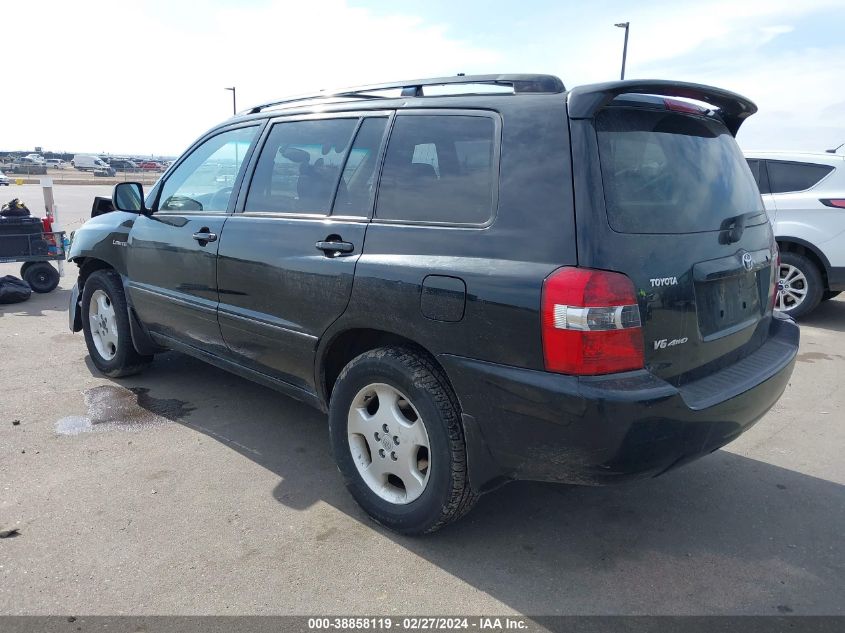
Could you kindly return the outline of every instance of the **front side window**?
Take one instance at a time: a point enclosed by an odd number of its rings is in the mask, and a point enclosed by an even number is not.
[[[492,218],[496,169],[494,151],[495,125],[493,119],[488,117],[461,115],[399,115],[396,120],[387,148],[379,190],[376,214],[376,218],[399,221],[468,224],[483,224]]]
[[[163,185],[158,211],[164,211],[225,213],[228,208],[238,173],[259,128],[254,126],[227,131],[217,135],[206,141],[193,151],[174,171]]]
[[[315,214],[327,214],[331,206],[348,148],[358,123],[358,118],[342,118],[284,122],[274,125],[261,152],[245,203],[244,211]]]
[[[802,191],[809,189],[814,186],[832,171],[833,167],[826,165],[768,160],[768,170],[772,193],[784,193]]]

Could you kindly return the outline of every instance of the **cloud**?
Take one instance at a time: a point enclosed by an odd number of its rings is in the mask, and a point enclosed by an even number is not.
[[[759,31],[762,37],[760,39],[761,43],[767,43],[779,35],[785,34],[794,31],[795,26],[789,25],[773,25],[769,26],[759,27]]]
[[[43,0],[4,7],[4,22],[18,25],[4,34],[4,47],[25,54],[28,61],[0,80],[6,95],[13,91],[16,97],[0,99],[0,119],[4,128],[0,142],[9,149],[39,144],[54,150],[177,153],[201,133],[230,114],[231,95],[222,88],[236,85],[239,108],[307,90],[428,75],[432,70],[454,74],[466,66],[499,64],[500,54],[447,34],[447,26],[427,23],[417,16],[399,14],[380,16],[337,0],[319,2],[277,1],[252,6],[234,7],[212,4],[203,12],[182,14],[168,4],[138,4],[128,10],[123,3],[94,0],[86,2],[54,2]]]
[[[661,0],[637,3],[607,2],[477,3],[475,8],[447,6],[438,15],[433,4],[417,4],[420,15],[411,14],[401,2],[379,12],[336,0],[254,0],[237,4],[232,0],[208,0],[199,12],[194,4],[160,0],[126,3],[105,0],[42,0],[5,5],[4,23],[17,25],[4,33],[5,50],[26,51],[27,63],[16,63],[0,79],[0,149],[39,146],[68,151],[178,153],[198,135],[230,114],[231,95],[222,88],[237,85],[239,107],[320,88],[414,77],[482,72],[536,71],[559,74],[568,86],[617,78],[623,37],[613,22],[632,21],[627,77],[655,77],[709,83],[741,92],[757,102],[761,110],[742,130],[739,141],[753,137],[757,146],[778,147],[784,128],[810,130],[807,143],[827,145],[826,135],[845,135],[845,114],[833,104],[845,102],[845,46],[836,38],[814,38],[807,20],[823,25],[845,18],[843,0],[709,0],[706,4]]]

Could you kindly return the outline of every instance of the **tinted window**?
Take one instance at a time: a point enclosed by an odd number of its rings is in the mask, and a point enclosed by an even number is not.
[[[494,181],[496,171],[494,163],[494,123],[491,118],[457,115],[423,116],[400,116],[396,118],[387,149],[379,191],[376,214],[377,218],[410,221],[482,224],[492,218]]]
[[[747,163],[755,180],[761,193],[770,193],[766,169],[765,162],[757,159],[747,159]]]
[[[331,206],[345,156],[358,122],[356,118],[345,118],[287,122],[278,123],[274,125],[261,152],[250,187],[245,205],[245,211],[283,212],[290,213],[327,213]]]
[[[159,210],[170,211],[199,211],[219,213],[226,212],[233,192],[233,187],[240,168],[257,133],[258,127],[249,127],[228,131],[215,136],[206,141],[193,151],[174,171],[163,185],[159,206]]]
[[[615,231],[633,233],[683,233],[719,230],[725,220],[747,213],[746,224],[759,224],[767,221],[757,186],[747,164],[736,143],[724,125],[714,120],[663,111],[609,108],[599,113],[596,119],[602,173],[608,218]]]
[[[832,166],[813,164],[768,160],[767,163],[772,194],[806,190],[812,187],[833,170]]]
[[[379,160],[379,152],[388,118],[368,118],[362,122],[346,162],[338,189],[333,211],[334,215],[368,216],[371,209],[376,187],[377,171]]]
[[[760,161],[752,159],[748,159],[747,162],[754,178],[756,183],[760,186]]]

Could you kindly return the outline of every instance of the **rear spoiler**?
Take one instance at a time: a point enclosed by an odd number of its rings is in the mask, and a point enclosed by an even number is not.
[[[746,118],[757,112],[757,105],[742,95],[718,88],[700,84],[663,80],[628,80],[586,85],[574,88],[568,92],[567,99],[569,116],[573,119],[581,119],[592,118],[598,110],[607,105],[616,97],[623,94],[635,94],[658,95],[687,98],[707,103],[719,109],[719,114],[732,135],[736,136],[739,128]]]

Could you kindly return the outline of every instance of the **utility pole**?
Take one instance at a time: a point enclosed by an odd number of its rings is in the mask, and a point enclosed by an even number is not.
[[[625,28],[622,62],[620,79],[624,81],[625,75],[625,71],[627,52],[628,41],[629,31],[630,22],[626,22],[622,23],[616,23],[615,26],[621,28]]]
[[[236,98],[236,88],[234,87],[226,87],[228,88],[224,88],[224,89],[232,92],[233,104],[233,115],[237,115]],[[627,41],[627,34],[626,36],[626,43]]]

